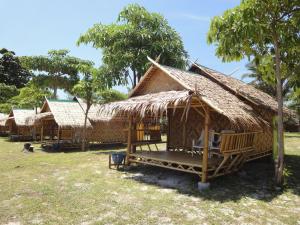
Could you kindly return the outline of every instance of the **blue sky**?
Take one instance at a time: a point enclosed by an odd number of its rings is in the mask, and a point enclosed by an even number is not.
[[[96,23],[108,24],[115,21],[119,12],[129,3],[137,3],[147,8],[149,11],[161,13],[169,22],[171,26],[177,30],[183,40],[185,48],[188,52],[191,60],[197,60],[201,64],[220,71],[228,75],[237,69],[233,76],[240,78],[246,71],[245,66],[247,59],[240,62],[223,63],[215,55],[215,46],[209,46],[206,42],[206,34],[209,28],[209,21],[214,16],[223,14],[222,12],[239,4],[239,0],[212,0],[208,1],[190,0],[159,0],[145,1],[113,0],[109,1],[99,0],[53,0],[49,1],[43,0],[0,0],[0,8],[1,12],[0,17],[1,24],[0,35],[0,46],[15,51],[17,55],[45,55],[49,49],[57,49],[66,48],[70,50],[72,55],[82,58],[94,61],[97,65],[101,65],[101,51],[94,49],[90,46],[76,46],[76,42],[80,34],[84,33],[90,27]],[[125,93],[126,88],[122,87],[117,88]]]

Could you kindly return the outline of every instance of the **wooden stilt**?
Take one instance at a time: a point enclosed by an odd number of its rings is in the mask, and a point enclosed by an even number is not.
[[[204,140],[204,145],[202,161],[202,172],[201,181],[202,183],[206,183],[207,182],[207,178],[208,162],[209,138],[209,126],[210,120],[209,109],[205,110],[205,119]]]
[[[132,116],[129,117],[128,133],[127,147],[126,156],[126,165],[129,165],[129,156],[131,152],[132,146]]]

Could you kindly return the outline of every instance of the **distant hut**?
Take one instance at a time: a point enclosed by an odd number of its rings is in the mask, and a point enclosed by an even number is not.
[[[80,99],[75,98],[72,100],[58,100],[46,99],[41,109],[40,113],[27,119],[28,124],[32,123],[36,126],[40,127],[41,141],[44,146],[57,146],[57,148],[68,148],[79,147],[82,140],[82,134],[84,126],[85,110],[85,103]],[[88,116],[87,127],[87,137],[89,143],[115,143],[124,142],[124,126],[119,126],[115,123],[107,124],[107,122],[101,120],[95,121],[93,120],[97,111],[97,106],[92,106]],[[114,124],[114,128],[111,129],[111,124]]]
[[[28,117],[26,122],[29,124],[32,123],[36,126],[40,128],[40,140],[46,145],[54,143],[59,143],[72,147],[75,145],[80,143],[81,139],[82,129],[84,126],[84,113],[77,101],[71,100],[58,100],[46,99],[41,109],[40,113],[32,117]],[[90,129],[91,125],[89,121],[87,123],[87,128]]]
[[[8,115],[3,113],[0,113],[0,136],[5,136],[7,135],[9,131],[9,127],[6,124],[6,120],[8,119]]]
[[[151,165],[198,174],[204,183],[208,179],[223,175],[238,170],[245,162],[272,154],[272,118],[276,113],[277,103],[272,97],[226,75],[202,69],[198,70],[198,66],[192,67],[190,72],[162,65],[150,59],[152,64],[141,80],[130,94],[129,99],[100,106],[100,114],[115,116],[124,116],[129,118],[127,149],[127,163],[138,163]],[[167,134],[165,151],[154,151],[149,147],[164,142],[164,138],[160,137],[158,128],[161,121],[167,121]],[[144,146],[148,146],[148,150]]]
[[[26,118],[35,115],[36,111],[31,109],[12,109],[6,121],[5,125],[8,126],[9,135],[11,136],[11,140],[20,141],[32,140],[33,138],[33,125],[28,123],[26,123]]]

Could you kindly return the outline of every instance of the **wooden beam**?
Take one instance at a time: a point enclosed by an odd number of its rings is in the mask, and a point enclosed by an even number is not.
[[[205,119],[204,138],[204,147],[203,151],[202,166],[202,172],[201,181],[202,183],[206,183],[207,181],[207,177],[208,163],[208,159],[209,141],[209,129],[210,119],[209,110],[205,110]]]
[[[126,156],[126,160],[125,164],[128,165],[129,165],[129,156],[131,152],[132,146],[132,116],[130,116],[129,119],[128,132],[127,147]]]

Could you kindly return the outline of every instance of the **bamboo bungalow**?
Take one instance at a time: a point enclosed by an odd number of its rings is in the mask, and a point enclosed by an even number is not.
[[[28,124],[33,123],[36,128],[37,126],[40,130],[40,139],[42,143],[48,145],[48,144],[59,143],[71,146],[78,144],[81,140],[82,129],[84,126],[84,114],[82,109],[77,101],[69,100],[58,100],[46,99],[41,109],[40,113],[32,117],[28,117],[26,121]],[[87,126],[89,130],[91,126],[90,121],[87,121]]]
[[[78,147],[82,140],[82,135],[84,124],[85,112],[84,114],[85,103],[79,99],[75,98],[72,100],[56,100],[46,99],[41,109],[41,113],[27,119],[27,123],[33,123],[35,126],[40,127],[41,139],[42,145],[49,146],[47,145],[55,146],[52,144],[59,143],[56,148]],[[97,106],[92,106],[87,121],[87,137],[89,143],[124,143],[124,122],[119,126],[110,127],[116,123],[107,123],[107,120],[94,122],[93,118],[97,111]]]
[[[239,81],[232,82],[229,76],[218,73],[218,77],[213,77],[212,72],[206,73],[196,70],[199,67],[192,67],[190,72],[162,65],[149,58],[151,66],[131,93],[128,100],[103,105],[99,110],[99,115],[125,116],[129,118],[127,149],[127,164],[134,163],[145,164],[198,174],[204,183],[209,179],[236,171],[247,161],[270,155],[272,151],[272,118],[276,112],[276,101],[269,96]],[[167,121],[168,125],[165,151],[152,150],[149,145],[163,142],[162,138],[157,136],[157,129],[152,129],[161,123],[161,121]],[[149,150],[145,151],[144,145],[148,145]],[[154,132],[155,135],[145,135]]]
[[[11,140],[20,141],[25,141],[32,140],[33,138],[33,132],[34,132],[32,124],[27,124],[26,122],[26,118],[32,116],[36,115],[36,110],[26,109],[12,109],[6,121],[5,125],[8,126],[8,129]]]
[[[6,127],[6,120],[8,119],[8,115],[6,114],[0,113],[0,135],[4,135],[3,136],[8,134],[9,130],[7,129],[9,129],[7,125]]]

